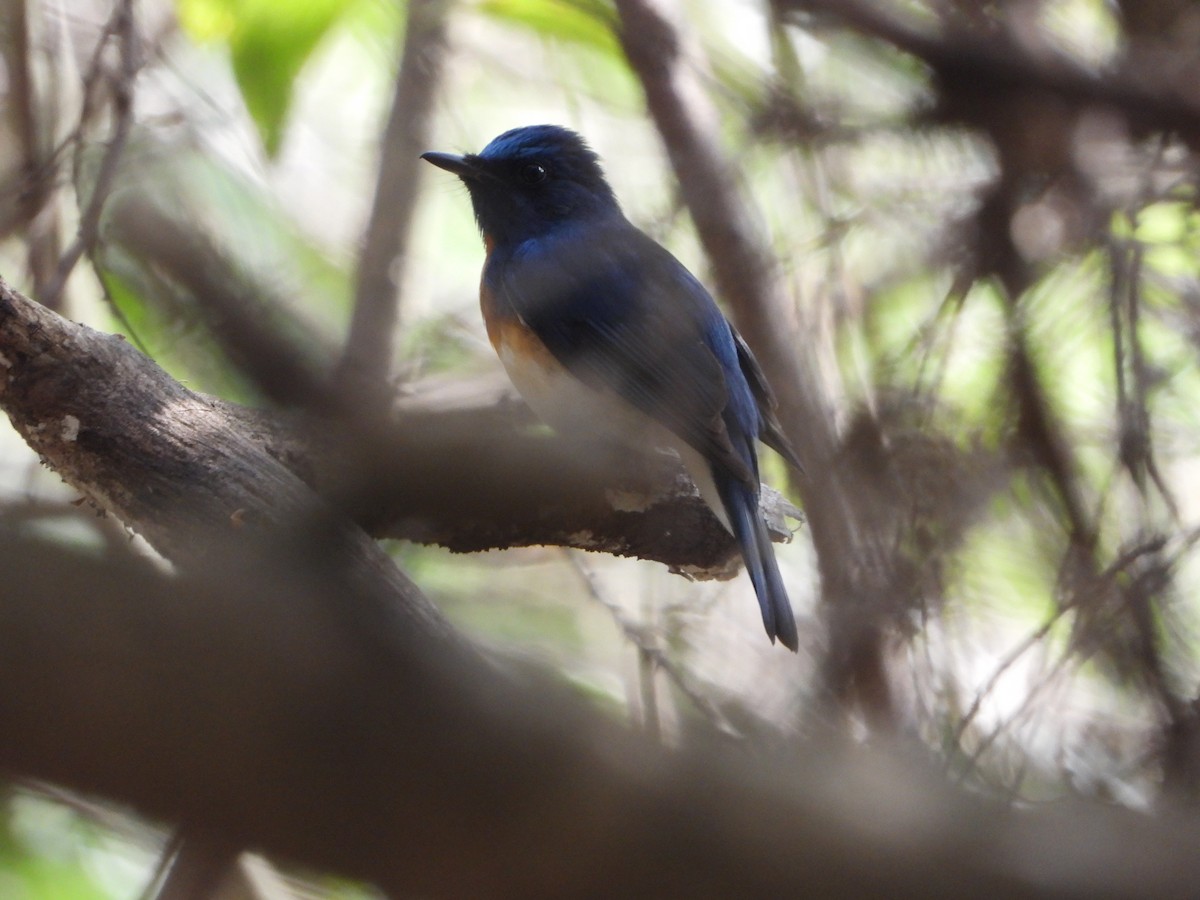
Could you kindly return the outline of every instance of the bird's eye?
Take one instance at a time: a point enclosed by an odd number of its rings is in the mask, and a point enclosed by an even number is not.
[[[542,165],[538,163],[528,163],[522,167],[519,174],[522,182],[528,185],[534,185],[544,182],[548,176],[547,169]]]

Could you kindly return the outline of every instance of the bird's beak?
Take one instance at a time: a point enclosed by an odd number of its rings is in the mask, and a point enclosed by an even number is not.
[[[481,174],[477,167],[465,156],[455,154],[439,152],[426,152],[421,155],[421,159],[427,161],[440,168],[453,173],[464,179],[477,180]]]

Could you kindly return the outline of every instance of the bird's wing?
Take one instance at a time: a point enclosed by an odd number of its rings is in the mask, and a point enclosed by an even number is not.
[[[776,414],[778,404],[767,380],[744,338],[737,331],[731,328],[736,345],[740,368],[748,383],[757,403],[761,419],[760,439],[777,452],[788,462],[802,472],[804,468],[797,454],[784,432]]]
[[[705,289],[672,255],[627,223],[621,228],[527,242],[493,271],[484,274],[490,286],[565,368],[594,389],[612,391],[680,437],[714,465],[757,489],[757,468],[752,442],[761,425],[750,389],[741,372],[732,330]]]

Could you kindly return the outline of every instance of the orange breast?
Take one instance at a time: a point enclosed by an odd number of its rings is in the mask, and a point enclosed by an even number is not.
[[[536,365],[547,368],[560,368],[560,365],[543,343],[510,309],[504,307],[480,276],[480,306],[488,337],[493,347],[502,358],[515,356]]]
[[[483,319],[489,340],[495,350],[499,353],[500,347],[500,333],[502,326],[502,316],[499,305],[494,294],[488,289],[481,275],[480,290],[480,304]]]
[[[698,485],[701,494],[728,529],[729,523],[719,500],[708,465],[694,449],[611,391],[592,389],[579,380],[558,361],[536,334],[500,303],[481,278],[480,303],[488,337],[512,382],[536,415],[564,435],[593,435],[633,447],[655,446],[675,449]],[[490,253],[492,243],[485,236],[485,244]]]

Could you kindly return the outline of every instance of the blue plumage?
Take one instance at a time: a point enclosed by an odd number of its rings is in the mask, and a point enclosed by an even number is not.
[[[577,134],[555,126],[536,126],[505,132],[477,155],[424,154],[426,160],[459,175],[467,185],[488,252],[481,284],[481,299],[489,336],[519,390],[538,414],[560,430],[599,429],[628,442],[671,446],[678,451],[706,499],[737,540],[758,597],[767,634],[795,651],[798,643],[795,621],[758,505],[759,477],[755,441],[761,438],[799,466],[774,417],[769,389],[751,354],[700,282],[673,256],[625,219],[594,154]]]

